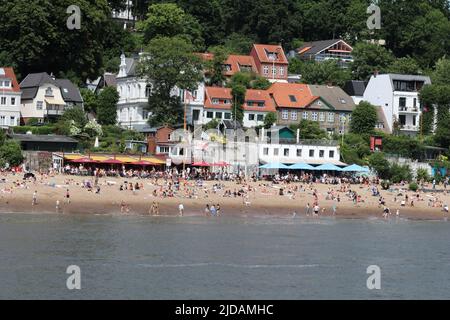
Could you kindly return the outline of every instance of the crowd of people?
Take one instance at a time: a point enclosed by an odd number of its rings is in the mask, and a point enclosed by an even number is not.
[[[429,208],[439,208],[448,213],[448,203],[437,193],[410,192],[405,183],[398,184],[397,189],[388,190],[394,196],[390,199],[380,191],[380,179],[361,176],[351,176],[303,173],[294,173],[276,174],[269,177],[261,176],[257,171],[246,177],[243,171],[229,173],[224,169],[213,172],[207,168],[188,168],[182,170],[175,167],[165,170],[159,170],[153,167],[148,170],[128,168],[124,166],[116,169],[82,165],[65,165],[63,172],[64,181],[60,186],[51,180],[60,174],[54,170],[31,175],[24,179],[20,179],[21,172],[1,172],[0,182],[6,185],[0,189],[0,194],[11,194],[15,190],[33,188],[37,184],[66,189],[63,205],[58,199],[55,207],[59,212],[63,206],[70,204],[70,188],[78,188],[99,195],[104,188],[117,188],[121,195],[120,206],[120,213],[131,213],[131,204],[127,200],[130,195],[148,195],[153,199],[149,204],[147,214],[160,215],[160,201],[171,198],[179,200],[178,213],[182,216],[185,212],[185,202],[191,199],[204,201],[205,205],[204,213],[213,216],[221,216],[221,207],[216,199],[221,198],[241,199],[243,207],[250,207],[258,196],[269,197],[275,200],[288,201],[306,197],[306,205],[305,214],[315,216],[328,213],[335,215],[342,203],[351,204],[356,208],[366,205],[369,196],[376,197],[382,215],[386,218],[391,214],[390,206],[395,208],[397,215],[404,207],[413,207],[418,203],[426,201]],[[38,202],[37,190],[33,192],[32,205],[36,206]],[[447,194],[448,178],[443,181],[444,195]],[[15,178],[7,185],[6,176]],[[432,189],[436,190],[436,182],[432,182]]]

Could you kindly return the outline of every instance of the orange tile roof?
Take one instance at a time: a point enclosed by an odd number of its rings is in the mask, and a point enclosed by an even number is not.
[[[278,52],[278,60],[275,61],[275,63],[282,64],[288,64],[288,61],[281,46],[279,45],[256,44],[255,44],[253,46],[253,50],[255,50],[258,58],[260,62],[269,63],[273,63],[273,61],[269,59],[266,53],[266,51],[273,52]]]
[[[4,75],[0,74],[0,78],[7,79],[11,80],[12,84],[12,87],[7,89],[8,88],[2,88],[2,91],[7,92],[20,92],[20,87],[16,78],[13,68],[9,67],[0,67],[0,69],[3,69],[5,74]]]
[[[205,87],[205,102],[204,104],[205,108],[220,109],[227,109],[225,110],[231,109],[231,103],[227,104],[214,104],[212,103],[212,99],[216,98],[217,99],[226,99],[231,101],[232,100],[231,89],[229,88],[217,87]]]
[[[269,94],[268,90],[259,90],[247,89],[246,94],[246,102],[243,107],[245,111],[275,112],[276,110],[275,105]],[[232,106],[232,96],[230,88],[214,87],[205,87],[205,101],[204,105],[206,109],[219,109],[230,110]],[[214,98],[221,100],[228,100],[231,102],[228,104],[213,104],[211,100]],[[264,106],[250,106],[246,103],[251,102],[264,102]]]
[[[257,72],[257,69],[254,60],[252,56],[242,55],[229,55],[226,61],[225,62],[226,65],[230,65],[232,69],[228,71],[224,71],[226,76],[231,76],[235,74],[237,72],[242,71],[240,67],[241,66],[250,66],[253,72]]]
[[[316,100],[320,98],[320,97],[312,95],[308,85],[304,84],[290,83],[274,83],[267,91],[271,94],[274,100],[277,107],[292,108],[300,108],[302,109],[306,107]],[[295,97],[295,102],[291,100],[290,96]]]

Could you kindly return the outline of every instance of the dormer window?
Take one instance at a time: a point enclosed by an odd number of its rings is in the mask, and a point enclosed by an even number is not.
[[[5,81],[0,81],[0,87],[3,88],[10,88],[11,86],[11,81],[9,80],[3,80]]]
[[[224,70],[227,71],[231,71],[231,65],[229,64],[225,64],[224,66]]]
[[[45,92],[45,96],[53,96],[53,91],[51,87],[48,87]]]
[[[297,102],[296,97],[293,95],[289,95],[289,98],[291,102]]]
[[[219,99],[214,99],[216,98],[212,99],[212,104],[216,105],[219,104]]]

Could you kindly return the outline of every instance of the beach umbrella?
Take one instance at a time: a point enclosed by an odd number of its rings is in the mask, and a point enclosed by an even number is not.
[[[156,164],[148,161],[141,160],[141,161],[132,162],[131,164],[134,165],[146,166],[150,165],[154,165]]]
[[[290,166],[289,169],[298,170],[314,170],[314,167],[308,164],[304,163],[297,163]]]
[[[342,169],[333,164],[323,164],[317,167],[314,167],[313,170],[320,171],[342,171]]]
[[[358,165],[355,164],[348,166],[342,169],[343,172],[369,172],[369,169],[360,166]]]
[[[263,165],[258,168],[262,169],[290,169],[289,167],[281,163],[279,163],[273,162],[275,163],[270,163]]]
[[[204,161],[200,161],[202,162],[195,162],[191,164],[192,166],[199,167],[207,167],[211,166],[211,164]]]

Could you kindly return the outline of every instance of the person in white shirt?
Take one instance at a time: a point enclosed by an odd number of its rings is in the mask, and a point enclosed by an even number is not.
[[[179,210],[179,215],[182,216],[183,216],[184,210],[184,205],[183,204],[179,204],[178,208]]]

